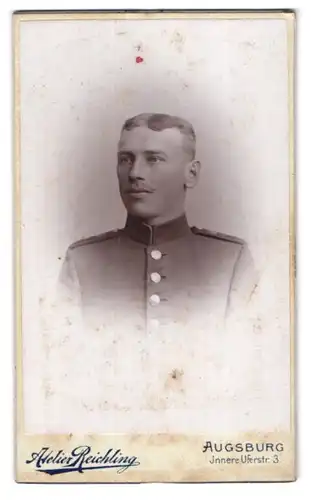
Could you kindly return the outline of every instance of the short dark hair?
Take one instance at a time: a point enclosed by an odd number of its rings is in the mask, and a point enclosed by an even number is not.
[[[182,135],[187,139],[186,146],[192,157],[193,160],[195,156],[196,140],[196,135],[193,127],[190,122],[182,118],[168,114],[156,113],[142,113],[126,120],[122,127],[122,131],[127,130],[131,130],[136,127],[145,126],[154,131],[160,131],[171,128],[175,128],[179,130]]]

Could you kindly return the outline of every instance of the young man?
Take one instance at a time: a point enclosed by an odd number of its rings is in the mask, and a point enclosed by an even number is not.
[[[196,138],[192,125],[184,119],[164,114],[142,114],[127,120],[123,126],[118,147],[117,172],[121,197],[127,212],[125,228],[76,242],[69,247],[62,273],[62,280],[71,290],[77,293],[85,317],[97,327],[107,323],[108,317],[114,325],[126,318],[125,326],[148,330],[161,329],[168,325],[186,325],[197,324],[199,317],[202,324],[219,326],[233,308],[242,307],[243,301],[247,301],[252,288],[252,263],[246,244],[240,239],[189,226],[185,213],[186,190],[193,188],[198,181],[201,166],[195,155]]]
[[[250,343],[249,328],[242,325],[254,286],[251,258],[245,243],[239,239],[189,226],[185,213],[186,192],[195,186],[199,178],[200,164],[195,157],[195,134],[191,125],[181,118],[159,114],[141,114],[126,121],[122,129],[118,149],[117,172],[121,197],[127,212],[125,228],[79,241],[69,247],[61,275],[65,294],[58,312],[63,311],[64,329],[56,327],[53,339],[55,362],[51,365],[59,368],[54,394],[54,408],[59,408],[80,428],[98,430],[141,429],[143,419],[143,428],[151,430],[175,429],[188,424],[182,419],[199,418],[206,426],[206,418],[215,418],[209,413],[210,401],[219,398],[221,411],[226,411],[231,397],[237,398],[248,379],[248,367],[252,361],[246,346]],[[177,419],[175,410],[188,410]],[[154,414],[163,409],[163,421]],[[231,321],[225,326],[225,318]]]

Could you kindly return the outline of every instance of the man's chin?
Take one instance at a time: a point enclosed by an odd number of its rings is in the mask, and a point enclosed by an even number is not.
[[[137,202],[129,204],[126,208],[127,212],[131,215],[143,219],[147,219],[153,218],[157,216],[151,209],[148,209],[144,203],[140,203],[138,200]]]

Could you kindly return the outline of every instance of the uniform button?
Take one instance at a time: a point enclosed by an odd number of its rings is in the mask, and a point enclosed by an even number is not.
[[[155,283],[159,283],[161,280],[161,275],[159,274],[160,273],[154,272],[150,274],[151,281]]]
[[[151,256],[154,260],[158,260],[161,259],[162,255],[161,251],[157,250],[152,250],[151,252]]]
[[[158,305],[160,302],[160,297],[156,294],[154,294],[150,296],[149,301],[151,305]]]
[[[151,319],[149,323],[151,329],[156,329],[158,328],[160,323],[159,324],[159,320],[155,319]]]

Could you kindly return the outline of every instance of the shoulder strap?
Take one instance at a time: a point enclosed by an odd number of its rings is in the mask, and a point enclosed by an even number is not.
[[[114,238],[119,235],[119,230],[112,230],[102,234],[96,235],[86,238],[84,238],[75,242],[69,246],[69,249],[74,249],[83,246],[87,245],[101,242]]]
[[[239,244],[244,246],[245,242],[243,239],[233,236],[225,234],[218,232],[212,231],[202,228],[198,228],[194,226],[195,227],[191,227],[191,230],[194,234],[221,240]]]

